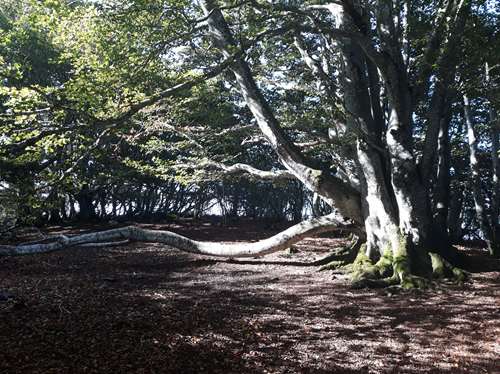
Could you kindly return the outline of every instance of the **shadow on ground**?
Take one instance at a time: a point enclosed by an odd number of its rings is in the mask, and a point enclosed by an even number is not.
[[[0,288],[4,293],[0,303],[0,373],[338,373],[492,373],[498,369],[500,321],[499,308],[500,284],[497,264],[486,273],[473,274],[473,283],[461,286],[449,285],[423,292],[389,294],[387,290],[351,290],[345,280],[312,267],[284,266],[273,262],[312,260],[323,256],[328,249],[339,244],[337,239],[306,239],[299,247],[301,252],[291,257],[275,254],[265,263],[234,263],[184,254],[158,245],[137,244],[111,249],[76,249],[45,255],[0,259]]]

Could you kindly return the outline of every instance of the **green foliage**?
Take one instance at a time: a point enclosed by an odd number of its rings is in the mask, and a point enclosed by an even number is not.
[[[219,183],[221,179],[234,183],[236,177],[199,167],[206,159],[231,164],[241,162],[266,170],[282,168],[271,148],[264,142],[229,72],[152,104],[132,115],[126,115],[132,106],[157,93],[198,76],[221,61],[220,53],[206,36],[206,28],[195,20],[202,16],[196,2],[185,0],[78,1],[56,0],[4,0],[0,8],[0,180],[26,192],[25,203],[39,209],[53,189],[60,195],[76,195],[84,185],[95,191],[121,185],[132,179],[137,184],[174,182],[185,187],[205,183]],[[317,143],[302,149],[323,170],[355,170],[354,146],[360,134],[344,126],[350,115],[344,107],[341,86],[341,58],[328,34],[318,32],[298,32],[295,25],[312,25],[303,15],[271,6],[265,11],[250,3],[233,7],[238,2],[224,1],[229,8],[224,11],[238,46],[242,48],[265,97],[287,136],[297,143]],[[463,89],[482,98],[474,101],[480,121],[481,136],[488,133],[485,106],[489,103],[498,108],[498,69],[492,69],[490,82],[485,86],[485,62],[494,67],[499,61],[499,16],[486,1],[473,2],[460,47],[459,73],[450,90]],[[439,1],[411,1],[408,30],[409,75],[411,86],[417,86],[416,76],[422,66]],[[467,155],[462,145],[463,132],[460,128],[460,105],[453,105],[451,133],[453,191],[467,187],[463,164]],[[304,47],[313,59],[326,69],[330,82],[326,85],[308,68],[294,44],[296,36],[303,38]],[[416,155],[421,153],[430,98],[425,98],[415,112]],[[317,11],[315,21],[334,26],[335,21],[328,12]],[[272,3],[297,7],[317,2],[295,1]],[[289,192],[298,190],[287,181],[273,187]],[[286,30],[276,35],[259,36],[263,32]],[[396,256],[396,267],[407,265]],[[333,140],[328,132],[337,130]],[[379,267],[385,269],[387,260]]]
[[[15,226],[18,218],[18,213],[17,196],[15,192],[11,189],[6,188],[2,188],[0,191],[0,233],[10,228]]]

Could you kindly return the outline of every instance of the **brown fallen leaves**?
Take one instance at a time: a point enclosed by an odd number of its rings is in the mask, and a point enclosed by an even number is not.
[[[0,259],[0,373],[351,373],[492,373],[498,370],[500,323],[500,299],[499,262],[490,262],[488,272],[473,274],[474,283],[461,286],[448,285],[429,291],[389,295],[385,290],[352,290],[343,277],[326,272],[318,273],[314,267],[282,265],[273,262],[309,261],[323,256],[334,246],[341,245],[342,239],[317,238],[305,240],[297,245],[298,252],[277,254],[264,258],[265,262],[257,264],[230,262],[189,255],[151,244],[130,244],[125,247],[105,249],[76,249],[44,255]],[[241,228],[217,228],[204,225],[199,231],[180,226],[179,231],[192,237],[231,240],[246,238]],[[476,262],[485,260],[484,254],[478,249],[472,251]],[[266,232],[248,230],[247,237],[266,236]]]

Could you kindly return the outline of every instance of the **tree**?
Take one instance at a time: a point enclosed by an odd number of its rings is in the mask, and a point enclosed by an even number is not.
[[[224,245],[204,245],[166,232],[154,234],[131,228],[67,239],[51,244],[3,248],[6,253],[27,253],[116,238],[158,240],[185,250],[228,256],[262,253],[280,249],[307,232],[340,226],[355,233],[366,243],[351,249],[357,253],[351,268],[354,280],[370,284],[399,284],[407,288],[423,286],[429,277],[453,276],[461,280],[464,274],[453,264],[456,260],[450,241],[451,141],[454,106],[458,102],[460,87],[458,77],[470,74],[459,61],[471,36],[466,27],[470,19],[485,26],[492,48],[499,45],[497,13],[490,2],[456,1],[395,1],[355,2],[348,0],[333,3],[309,1],[267,3],[262,1],[226,2],[222,5],[212,0],[199,0],[198,6],[182,1],[156,1],[146,5],[139,1],[121,7],[113,3],[94,8],[84,4],[71,14],[81,16],[90,10],[99,19],[95,25],[89,20],[90,42],[82,41],[95,48],[89,53],[62,36],[65,60],[81,69],[56,91],[62,99],[45,98],[52,108],[86,121],[92,130],[124,132],[138,119],[148,122],[147,108],[167,104],[174,108],[181,108],[175,101],[190,95],[199,103],[211,100],[195,89],[214,77],[221,83],[216,89],[225,93],[234,82],[233,110],[245,103],[249,111],[239,117],[261,130],[258,142],[266,141],[284,170],[263,171],[242,163],[231,165],[212,160],[213,154],[189,132],[183,124],[174,121],[173,127],[176,132],[199,146],[200,152],[188,151],[198,167],[215,168],[228,173],[243,172],[269,179],[298,179],[310,192],[319,196],[334,209],[334,214],[302,223],[268,240],[251,245],[251,250],[236,251]],[[484,234],[489,238],[492,254],[498,254],[498,236]],[[475,49],[474,60],[479,55],[488,59],[494,56]],[[492,131],[492,150],[498,143],[498,131]],[[210,123],[199,118],[204,131],[211,128]],[[498,186],[498,166],[497,162],[492,174]],[[494,222],[498,203],[490,205]],[[110,44],[103,33],[119,41]],[[129,72],[141,69],[141,79]],[[310,89],[296,89],[301,83]],[[126,51],[114,48],[115,43]]]

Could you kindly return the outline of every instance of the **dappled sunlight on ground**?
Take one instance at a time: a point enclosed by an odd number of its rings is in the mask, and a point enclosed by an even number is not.
[[[203,372],[236,373],[399,373],[493,373],[498,368],[500,325],[500,284],[498,262],[488,273],[474,273],[472,284],[442,286],[432,290],[406,293],[384,290],[352,290],[343,276],[318,271],[315,267],[276,264],[311,261],[324,256],[328,250],[343,243],[341,239],[315,238],[297,244],[298,254],[279,253],[242,263],[185,254],[154,244],[131,244],[126,247],[103,249],[75,249],[45,255],[0,259],[0,288],[10,295],[0,303],[0,373],[72,373],[81,372],[196,373]]]

